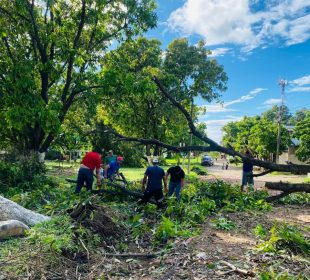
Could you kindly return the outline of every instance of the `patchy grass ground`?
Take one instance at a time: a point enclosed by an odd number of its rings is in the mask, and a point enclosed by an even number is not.
[[[303,208],[294,206],[282,206],[276,207],[270,212],[266,213],[251,213],[247,212],[225,213],[220,214],[237,225],[234,230],[227,231],[216,229],[213,223],[214,217],[209,217],[202,226],[200,235],[183,240],[177,239],[170,247],[169,252],[160,257],[148,260],[129,256],[123,258],[116,256],[112,258],[106,256],[103,260],[103,267],[107,279],[154,279],[158,280],[173,279],[242,279],[246,278],[253,279],[310,279],[310,258],[294,256],[284,253],[280,254],[266,253],[261,253],[257,251],[257,246],[258,240],[254,233],[254,228],[259,224],[269,229],[273,223],[278,220],[301,227],[309,236],[310,216],[310,210],[309,206]],[[253,276],[247,276],[231,270],[223,261],[228,262],[233,265],[242,270],[250,273]],[[266,275],[271,278],[262,278]]]
[[[240,193],[238,187],[232,187],[224,182],[208,183],[192,179],[183,192],[183,201],[179,204],[169,199],[167,208],[160,210],[150,205],[142,209],[136,204],[136,200],[125,196],[106,194],[102,196],[90,195],[84,191],[79,195],[73,195],[69,184],[65,183],[64,178],[69,177],[75,178],[79,164],[59,166],[52,162],[48,167],[50,176],[56,178],[59,185],[52,188],[48,186],[36,191],[14,195],[13,200],[29,208],[48,215],[54,215],[55,219],[52,223],[34,228],[26,238],[4,242],[0,252],[0,279],[92,279],[96,280],[111,279],[152,279],[156,280],[177,279],[238,279],[289,280],[310,279],[310,260],[307,247],[310,241],[310,208],[309,201],[300,196],[288,199],[285,205],[276,204],[272,208],[264,202],[265,193],[259,192]],[[292,230],[285,232],[291,239],[283,239],[279,244],[276,235],[269,239],[274,227],[284,223],[289,227],[298,226],[302,238]],[[145,168],[122,168],[128,180],[139,180],[143,175]],[[89,205],[72,220],[69,215],[78,203],[83,206]],[[266,252],[258,250],[258,245],[268,241],[269,248]],[[302,244],[306,240],[304,251],[295,253],[298,244]],[[266,237],[257,237],[258,229],[266,231]],[[227,263],[238,268],[239,272],[228,267]],[[281,246],[274,251],[273,244]],[[109,234],[104,230],[108,223]],[[300,202],[304,204],[293,205]],[[286,250],[288,246],[292,251]]]

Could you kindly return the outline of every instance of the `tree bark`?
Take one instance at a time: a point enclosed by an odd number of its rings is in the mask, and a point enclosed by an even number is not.
[[[50,217],[45,216],[35,212],[29,210],[21,206],[16,203],[1,196],[0,197],[0,221],[13,220],[17,220],[29,226],[35,225],[35,224],[50,220]]]
[[[308,184],[296,184],[286,183],[279,181],[281,182],[266,182],[265,186],[269,189],[271,190],[282,191],[282,193],[266,198],[267,203],[268,202],[271,202],[277,200],[286,196],[292,193],[297,192],[303,192],[310,193],[310,185]]]

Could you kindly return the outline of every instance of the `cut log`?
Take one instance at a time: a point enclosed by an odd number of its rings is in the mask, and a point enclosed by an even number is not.
[[[267,182],[265,183],[265,187],[271,190],[282,191],[282,193],[272,196],[266,198],[267,203],[268,202],[271,202],[277,200],[286,196],[292,193],[297,192],[303,192],[310,193],[310,184],[296,184],[286,183],[279,181],[281,182]]]
[[[35,212],[29,210],[21,206],[16,203],[1,196],[0,197],[0,221],[12,220],[16,220],[21,222],[29,226],[46,221],[50,219],[50,217],[45,216]]]

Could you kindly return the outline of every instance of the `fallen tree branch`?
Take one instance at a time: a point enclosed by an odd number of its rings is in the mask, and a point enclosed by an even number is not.
[[[120,190],[120,192],[116,192],[116,191],[102,189],[96,190],[92,190],[91,192],[98,195],[106,193],[114,195],[122,195],[126,194],[140,199],[143,197],[143,193],[141,192],[133,191],[119,184],[112,182],[107,182],[106,185],[113,187],[119,190]],[[66,177],[66,181],[70,183],[76,183],[77,181],[73,179],[67,178]],[[156,200],[152,199],[148,202],[155,204],[156,204]]]
[[[250,177],[258,177],[263,176],[272,172],[272,170],[266,170],[266,171],[256,174],[254,174]]]
[[[185,117],[187,121],[192,134],[210,146],[209,149],[215,151],[221,152],[233,156],[237,156],[241,158],[244,162],[248,162],[253,164],[253,165],[262,167],[273,171],[290,172],[298,174],[307,174],[310,170],[310,165],[301,165],[289,164],[291,165],[276,164],[271,162],[263,161],[257,159],[251,158],[236,151],[231,148],[226,148],[218,144],[214,141],[210,139],[205,135],[197,130],[192,119],[190,115],[187,111],[182,105],[182,104],[175,100],[168,92],[161,83],[155,75],[153,79],[156,84],[163,95],[176,107],[182,112]]]
[[[115,253],[116,254],[108,253],[101,253],[108,257],[124,257],[141,258],[155,258],[159,256],[161,254],[158,252],[154,252],[156,253],[121,253],[119,254]]]
[[[286,192],[303,192],[310,193],[310,184],[301,183],[299,184],[294,184],[282,182],[281,181],[279,182],[266,182],[265,185],[268,189],[281,191]]]
[[[239,274],[241,274],[245,276],[249,276],[254,277],[255,275],[256,274],[252,271],[248,271],[248,270],[241,269],[230,263],[226,261],[225,261],[222,260],[218,262],[220,263],[227,266],[227,267],[231,268],[231,270],[227,272],[221,273],[223,275],[233,272],[235,272]]]
[[[296,184],[286,183],[279,181],[281,182],[267,182],[265,183],[265,187],[271,190],[281,191],[283,192],[277,195],[267,197],[266,200],[267,202],[271,202],[282,198],[292,193],[299,192],[303,192],[310,193],[310,184]]]

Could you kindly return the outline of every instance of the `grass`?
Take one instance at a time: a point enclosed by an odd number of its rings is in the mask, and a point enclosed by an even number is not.
[[[45,163],[47,167],[49,176],[56,178],[62,182],[65,182],[65,179],[68,178],[74,179],[76,177],[80,163],[78,162],[64,162],[50,161],[46,161]],[[124,174],[126,179],[130,181],[142,180],[146,167],[139,168],[131,167],[121,167],[120,171]],[[176,159],[167,159],[166,164],[168,165],[162,166],[166,172],[170,166],[178,164]],[[195,165],[200,165],[199,157],[191,160],[191,167]],[[180,165],[187,174],[187,161],[184,160],[184,164]],[[190,175],[195,176],[197,175],[193,172],[191,170]]]
[[[310,177],[306,178],[304,178],[304,183],[310,183]]]

